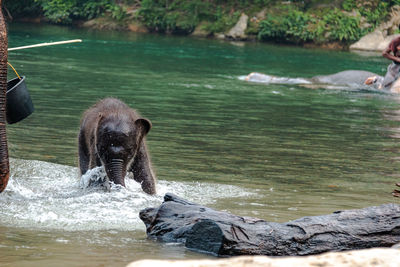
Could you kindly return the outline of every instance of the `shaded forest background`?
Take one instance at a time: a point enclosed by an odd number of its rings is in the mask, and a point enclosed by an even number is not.
[[[271,41],[300,44],[309,43],[319,44],[333,42],[350,43],[356,41],[369,32],[373,31],[379,24],[387,18],[393,6],[400,5],[400,0],[346,0],[320,1],[310,0],[306,1],[244,0],[231,1],[227,0],[5,0],[5,13],[10,20],[27,20],[36,18],[51,23],[81,25],[85,22],[90,21],[103,24],[105,29],[109,25],[113,25],[112,29],[126,30],[133,24],[144,28],[148,31],[173,34],[188,35],[199,29],[205,32],[209,36],[225,32],[235,25],[242,13],[248,14],[249,18],[246,34],[262,41]]]

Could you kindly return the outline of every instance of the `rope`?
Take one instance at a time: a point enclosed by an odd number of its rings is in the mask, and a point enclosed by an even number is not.
[[[8,62],[7,63],[13,70],[16,74],[21,81],[21,78],[13,66]]]

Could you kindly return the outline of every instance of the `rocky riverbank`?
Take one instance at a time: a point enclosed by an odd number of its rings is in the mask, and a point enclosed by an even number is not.
[[[289,44],[310,47],[321,47],[333,49],[379,50],[389,42],[394,34],[400,33],[398,14],[400,8],[394,5],[395,1],[390,2],[374,0],[306,1],[251,0],[241,1],[218,1],[182,0],[160,1],[149,0],[132,2],[127,0],[81,1],[66,0],[62,5],[56,1],[32,0],[27,0],[25,4],[12,1],[6,2],[6,9],[9,18],[22,19],[29,17],[41,17],[51,23],[69,25],[77,25],[94,29],[160,33],[222,39],[232,41],[260,41]]]
[[[368,51],[382,51],[389,43],[392,39],[400,35],[396,32],[399,32],[400,20],[400,6],[394,6],[391,11],[387,21],[382,23],[372,32],[367,34],[357,41],[351,44],[339,41],[321,42],[307,42],[300,44],[306,47],[320,47],[328,49],[344,49]],[[195,27],[190,36],[205,38],[213,38],[230,41],[258,41],[257,35],[249,33],[249,25],[255,21],[261,21],[265,19],[267,10],[263,9],[255,14],[251,17],[245,13],[241,13],[235,25],[224,32],[214,33],[208,30],[206,30],[205,23],[201,23]],[[135,20],[123,24],[119,23],[112,19],[106,17],[102,17],[85,22],[79,25],[87,28],[103,30],[121,30],[144,33],[148,33],[152,31],[139,21]]]

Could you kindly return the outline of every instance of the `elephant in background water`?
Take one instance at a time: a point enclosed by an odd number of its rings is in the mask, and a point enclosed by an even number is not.
[[[293,79],[285,79],[291,81],[295,84],[328,84],[335,85],[358,86],[366,86],[366,81],[370,78],[371,83],[367,85],[375,89],[380,89],[387,92],[400,93],[400,79],[394,82],[390,86],[386,87],[382,86],[383,81],[383,77],[377,74],[367,71],[357,70],[348,70],[329,75],[321,75],[306,79],[297,78]],[[260,73],[253,72],[246,76],[245,80],[252,82],[269,83],[273,83],[276,81],[282,80],[282,78],[272,76]]]
[[[358,70],[347,70],[330,75],[326,75],[316,76],[311,78],[311,82],[332,84],[353,85],[361,85],[359,86],[367,85],[371,86],[376,89],[394,93],[400,93],[400,78],[387,86],[384,86],[383,81],[384,81],[384,77],[374,73],[366,71]]]
[[[4,191],[7,185],[9,178],[9,162],[7,141],[6,132],[6,101],[7,79],[7,69],[8,45],[7,32],[5,20],[2,11],[2,0],[0,0],[0,192]]]

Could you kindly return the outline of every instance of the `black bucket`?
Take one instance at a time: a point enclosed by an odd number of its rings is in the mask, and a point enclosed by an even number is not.
[[[16,123],[22,120],[32,114],[34,110],[33,104],[29,93],[25,83],[25,75],[21,79],[17,77],[7,82],[6,105],[6,118],[8,123],[11,124]]]

